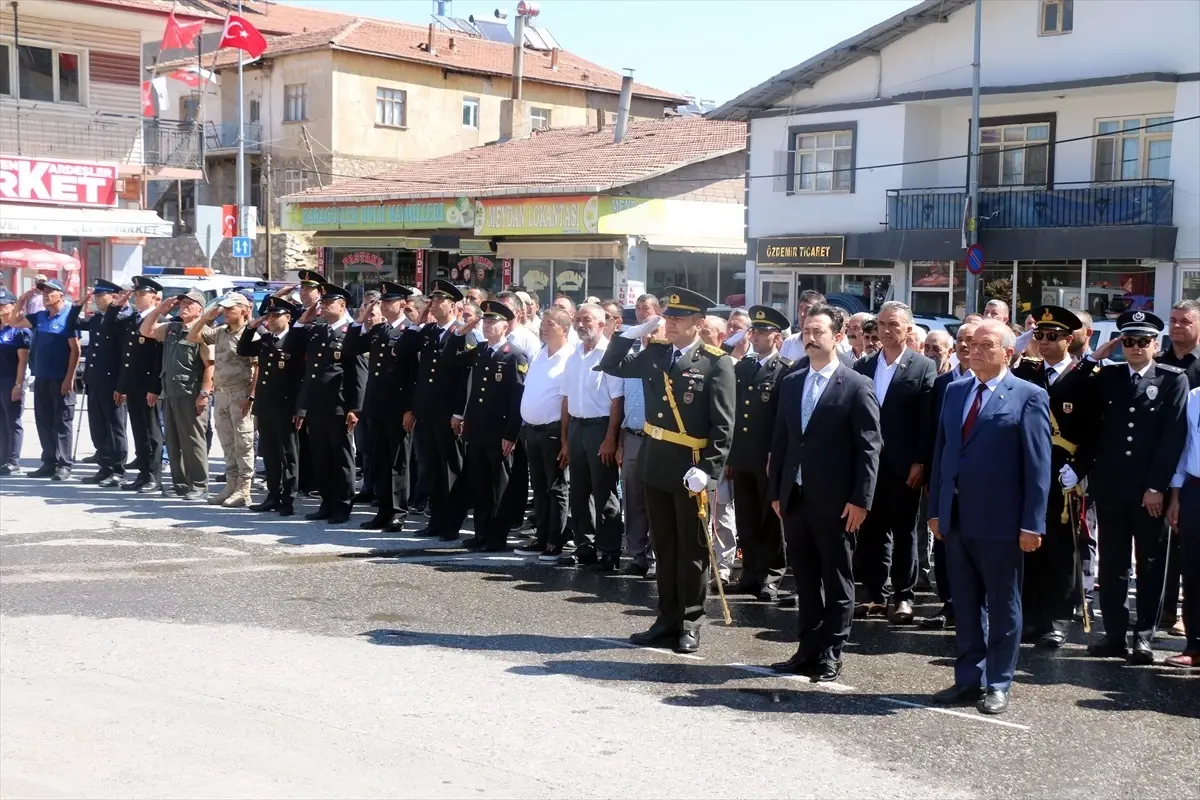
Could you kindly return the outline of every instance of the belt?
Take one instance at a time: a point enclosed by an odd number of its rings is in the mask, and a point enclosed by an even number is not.
[[[1195,476],[1188,473],[1185,478],[1185,483],[1189,485],[1195,485],[1200,484],[1200,477]]]
[[[624,427],[623,431],[628,434],[635,437],[642,438],[645,436],[645,432],[643,431],[628,427]]]
[[[646,422],[643,429],[652,439],[668,442],[695,450],[704,449],[708,444],[708,439],[700,439],[656,426]]]
[[[535,424],[525,423],[525,427],[537,431],[556,431],[560,429],[561,423],[560,419],[549,423]]]
[[[252,394],[252,384],[243,384],[245,385],[231,386],[226,386],[214,387],[213,392],[215,393],[230,394]]]
[[[586,418],[571,416],[570,420],[586,426],[588,425],[607,424],[609,420],[607,416]]]

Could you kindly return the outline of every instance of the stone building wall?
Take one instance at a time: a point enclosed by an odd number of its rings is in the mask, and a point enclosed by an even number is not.
[[[311,241],[311,234],[291,232],[278,232],[270,235],[272,263],[272,280],[281,280],[287,271],[316,268],[316,253]],[[195,236],[187,235],[165,239],[147,239],[143,253],[143,264],[150,266],[186,267],[206,265],[206,260]],[[240,275],[238,260],[231,257],[231,243],[227,240],[220,243],[212,261],[213,269],[227,275]],[[254,257],[246,261],[246,276],[260,277],[267,272],[266,243],[268,235],[260,233],[255,244]]]

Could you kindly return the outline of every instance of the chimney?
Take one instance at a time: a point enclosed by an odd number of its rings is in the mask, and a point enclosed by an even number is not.
[[[452,51],[456,50],[456,42],[454,36],[449,36],[449,49]]]
[[[425,50],[432,55],[436,55],[435,32],[435,23],[430,23],[428,27],[428,38]]]
[[[601,109],[597,109],[593,110],[589,110],[589,114],[595,114],[596,132],[599,133],[603,131],[605,124],[605,111]]]
[[[622,86],[619,101],[618,114],[615,126],[614,143],[620,143],[625,138],[628,126],[629,116],[632,94],[633,80],[632,69],[626,68],[627,74],[622,77]]]
[[[558,66],[559,50],[558,48],[553,48],[550,52],[550,70],[557,70]]]

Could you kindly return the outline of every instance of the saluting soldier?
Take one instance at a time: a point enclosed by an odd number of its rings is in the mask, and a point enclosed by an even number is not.
[[[1076,579],[1077,533],[1083,524],[1081,502],[1071,506],[1068,496],[1075,488],[1062,489],[1060,480],[1054,480],[1048,499],[1046,527],[1041,546],[1026,554],[1022,604],[1024,625],[1023,641],[1035,641],[1040,647],[1057,648],[1064,643],[1079,591]],[[1067,350],[1076,330],[1083,328],[1083,322],[1070,310],[1057,306],[1043,306],[1032,311],[1031,315],[1036,321],[1033,335],[1040,358],[1021,357],[1012,370],[1013,374],[1046,390],[1049,395],[1052,447],[1051,453],[1052,475],[1057,478],[1066,466],[1072,465],[1080,436],[1081,416],[1069,398],[1070,384],[1061,380],[1079,364]]]
[[[321,287],[326,284],[325,278],[314,270],[298,270],[298,286],[286,286],[277,291],[274,295],[286,299],[294,290],[298,292],[302,314],[305,310],[315,307],[321,297]],[[314,468],[307,429],[301,428],[297,434],[298,450],[298,492],[307,493],[317,488],[317,477]],[[292,325],[298,324],[298,318],[293,318]]]
[[[1073,404],[1073,413],[1082,413],[1081,434],[1074,466],[1066,465],[1060,474],[1063,487],[1072,488],[1080,478],[1088,478],[1090,496],[1096,501],[1101,544],[1099,570],[1105,638],[1089,647],[1090,654],[1102,657],[1127,657],[1135,664],[1154,663],[1151,641],[1161,614],[1167,540],[1164,500],[1186,439],[1186,378],[1181,369],[1152,361],[1164,326],[1162,320],[1150,312],[1139,310],[1122,314],[1117,321],[1122,337],[1111,339],[1085,358],[1067,378],[1065,400]],[[1126,644],[1129,622],[1128,596],[1131,555],[1135,552],[1137,569],[1137,616],[1130,653]],[[1100,366],[1100,362],[1111,355],[1119,343],[1128,363]]]
[[[152,279],[144,276],[134,276],[132,286],[133,313],[121,320],[123,335],[122,358],[114,396],[115,404],[127,406],[134,447],[136,478],[122,484],[120,489],[145,494],[157,494],[161,489],[163,433],[162,406],[157,402],[162,390],[162,344],[155,338],[142,335],[140,328],[142,321],[154,311],[161,299],[162,286]],[[124,307],[130,299],[129,292],[121,292],[113,302],[119,308]]]
[[[81,481],[105,487],[118,487],[124,478],[127,449],[126,433],[127,413],[124,404],[117,404],[117,383],[121,368],[124,343],[123,324],[133,313],[114,302],[122,291],[120,286],[104,279],[96,279],[91,293],[97,312],[88,317],[85,327],[89,334],[86,355],[84,378],[88,402],[87,413],[90,433],[96,452],[97,473]]]
[[[647,631],[630,637],[635,644],[646,645],[672,641],[677,652],[691,653],[699,648],[699,633],[709,581],[708,521],[701,516],[698,498],[701,491],[714,492],[730,449],[734,426],[735,380],[732,360],[718,347],[702,344],[699,335],[700,326],[713,301],[697,293],[680,287],[669,287],[663,315],[666,319],[666,340],[653,339],[635,355],[629,352],[635,340],[658,327],[659,316],[632,327],[611,342],[599,369],[619,377],[642,378],[646,409],[645,440],[638,460],[645,486],[645,499],[658,565],[659,616]]]
[[[237,346],[237,355],[257,358],[258,367],[257,382],[250,399],[259,434],[259,446],[266,472],[267,495],[261,502],[248,506],[252,512],[278,511],[279,515],[285,517],[294,515],[294,498],[297,492],[297,431],[293,422],[296,412],[296,403],[305,368],[304,358],[287,350],[285,345],[290,329],[301,313],[301,307],[282,297],[270,296],[265,299],[261,309],[262,315],[243,330]]]
[[[750,326],[747,334],[754,353],[743,358],[733,367],[737,389],[735,430],[726,469],[732,475],[736,524],[742,555],[742,570],[737,582],[727,589],[728,594],[748,594],[764,601],[778,600],[778,585],[786,569],[786,558],[780,519],[771,506],[766,466],[771,447],[778,400],[777,384],[779,379],[791,366],[791,361],[781,356],[778,351],[789,322],[783,313],[771,307],[759,305],[749,308]]]

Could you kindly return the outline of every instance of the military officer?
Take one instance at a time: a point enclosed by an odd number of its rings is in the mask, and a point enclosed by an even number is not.
[[[306,428],[311,446],[316,479],[321,496],[321,504],[317,511],[305,515],[308,520],[326,520],[331,524],[344,524],[350,518],[354,489],[355,473],[352,434],[357,423],[366,370],[365,359],[347,352],[344,341],[353,319],[346,313],[347,290],[334,284],[323,284],[321,301],[305,310],[300,319],[301,327],[295,326],[286,338],[284,348],[294,358],[304,358],[307,363],[298,396],[294,421],[297,429]]]
[[[121,367],[117,378],[114,398],[115,404],[127,406],[134,447],[136,478],[122,484],[120,489],[147,494],[157,494],[161,489],[163,434],[162,406],[157,402],[162,390],[162,344],[154,338],[143,336],[140,331],[141,322],[152,313],[162,298],[162,286],[147,276],[134,276],[132,286],[133,313],[122,319],[121,326],[123,334]],[[121,292],[112,304],[122,309],[130,299],[130,292]]]
[[[1024,641],[1035,641],[1040,647],[1057,648],[1066,642],[1068,626],[1078,597],[1076,555],[1079,545],[1075,534],[1082,526],[1082,505],[1077,494],[1074,504],[1068,502],[1069,489],[1065,493],[1056,479],[1052,484],[1048,501],[1046,527],[1041,546],[1025,555],[1023,598]],[[1069,382],[1059,382],[1079,364],[1067,351],[1076,331],[1083,327],[1082,321],[1070,310],[1057,306],[1043,306],[1032,311],[1031,316],[1036,320],[1033,335],[1040,358],[1021,357],[1012,370],[1013,374],[1046,390],[1049,395],[1052,440],[1052,475],[1057,477],[1064,466],[1072,465],[1080,436],[1080,417],[1071,401],[1064,398],[1070,390]]]
[[[313,466],[308,430],[302,427],[297,434],[298,448],[298,490],[303,494],[316,489],[317,479]],[[321,298],[321,287],[326,284],[325,278],[316,270],[298,270],[299,283],[295,288],[298,293],[302,312],[315,306]],[[287,298],[293,292],[293,287],[287,286],[278,291],[275,295]],[[298,319],[293,318],[292,325],[297,324]]]
[[[261,309],[262,315],[243,330],[238,343],[237,355],[257,358],[258,375],[251,401],[259,435],[259,447],[266,471],[267,495],[262,501],[249,507],[252,512],[278,511],[279,515],[285,517],[294,515],[294,500],[297,490],[297,432],[293,422],[299,388],[305,372],[304,359],[287,350],[285,344],[291,327],[301,314],[301,307],[282,297],[271,296],[265,299]]]
[[[645,487],[645,499],[658,565],[659,616],[649,630],[630,637],[635,644],[647,645],[670,641],[677,652],[691,653],[699,648],[699,632],[709,580],[708,521],[702,517],[698,503],[701,491],[714,492],[729,452],[734,428],[735,381],[732,360],[718,347],[702,344],[698,330],[713,301],[697,293],[680,287],[668,287],[665,309],[667,339],[653,339],[636,354],[629,353],[634,341],[658,326],[657,315],[627,330],[611,342],[599,369],[621,377],[642,378],[646,411],[646,436],[639,462]]]
[[[473,501],[475,536],[464,546],[486,552],[507,551],[508,520],[501,515],[501,502],[506,492],[513,465],[513,453],[519,437],[522,422],[520,407],[524,378],[529,368],[524,352],[507,340],[515,318],[515,312],[501,301],[484,301],[481,307],[485,342],[478,346],[465,345],[457,360],[468,364],[471,370],[469,389],[461,393],[452,420],[453,427],[466,441],[467,474]]]
[[[1121,336],[1110,340],[1086,357],[1065,380],[1063,401],[1072,403],[1073,413],[1083,415],[1079,427],[1081,434],[1074,465],[1065,465],[1060,473],[1063,488],[1073,488],[1079,479],[1087,478],[1089,494],[1096,502],[1101,546],[1099,572],[1105,638],[1089,647],[1090,654],[1102,657],[1127,657],[1135,664],[1153,664],[1154,656],[1150,644],[1161,613],[1167,539],[1164,499],[1186,439],[1186,378],[1181,369],[1152,361],[1164,324],[1155,314],[1140,310],[1124,313],[1117,319]],[[1131,556],[1135,551],[1137,568],[1137,616],[1130,654],[1125,643],[1129,625],[1128,593]],[[1099,366],[1119,345],[1123,347],[1127,363]]]
[[[118,487],[123,480],[127,453],[126,433],[127,411],[124,404],[118,404],[116,388],[121,366],[124,343],[123,326],[126,320],[133,315],[131,311],[113,302],[122,291],[120,286],[104,279],[96,279],[91,293],[98,313],[89,316],[85,325],[88,335],[84,378],[87,395],[87,412],[90,434],[96,449],[97,472],[81,482],[107,487]]]
[[[726,591],[731,594],[750,594],[765,602],[778,599],[778,585],[787,566],[780,520],[771,507],[767,479],[766,465],[771,446],[778,399],[777,384],[780,377],[792,364],[777,352],[790,322],[783,313],[771,307],[762,305],[749,308],[750,325],[748,335],[754,353],[743,358],[733,367],[737,390],[735,431],[726,469],[733,479],[735,519],[742,556],[742,570],[738,581]]]

